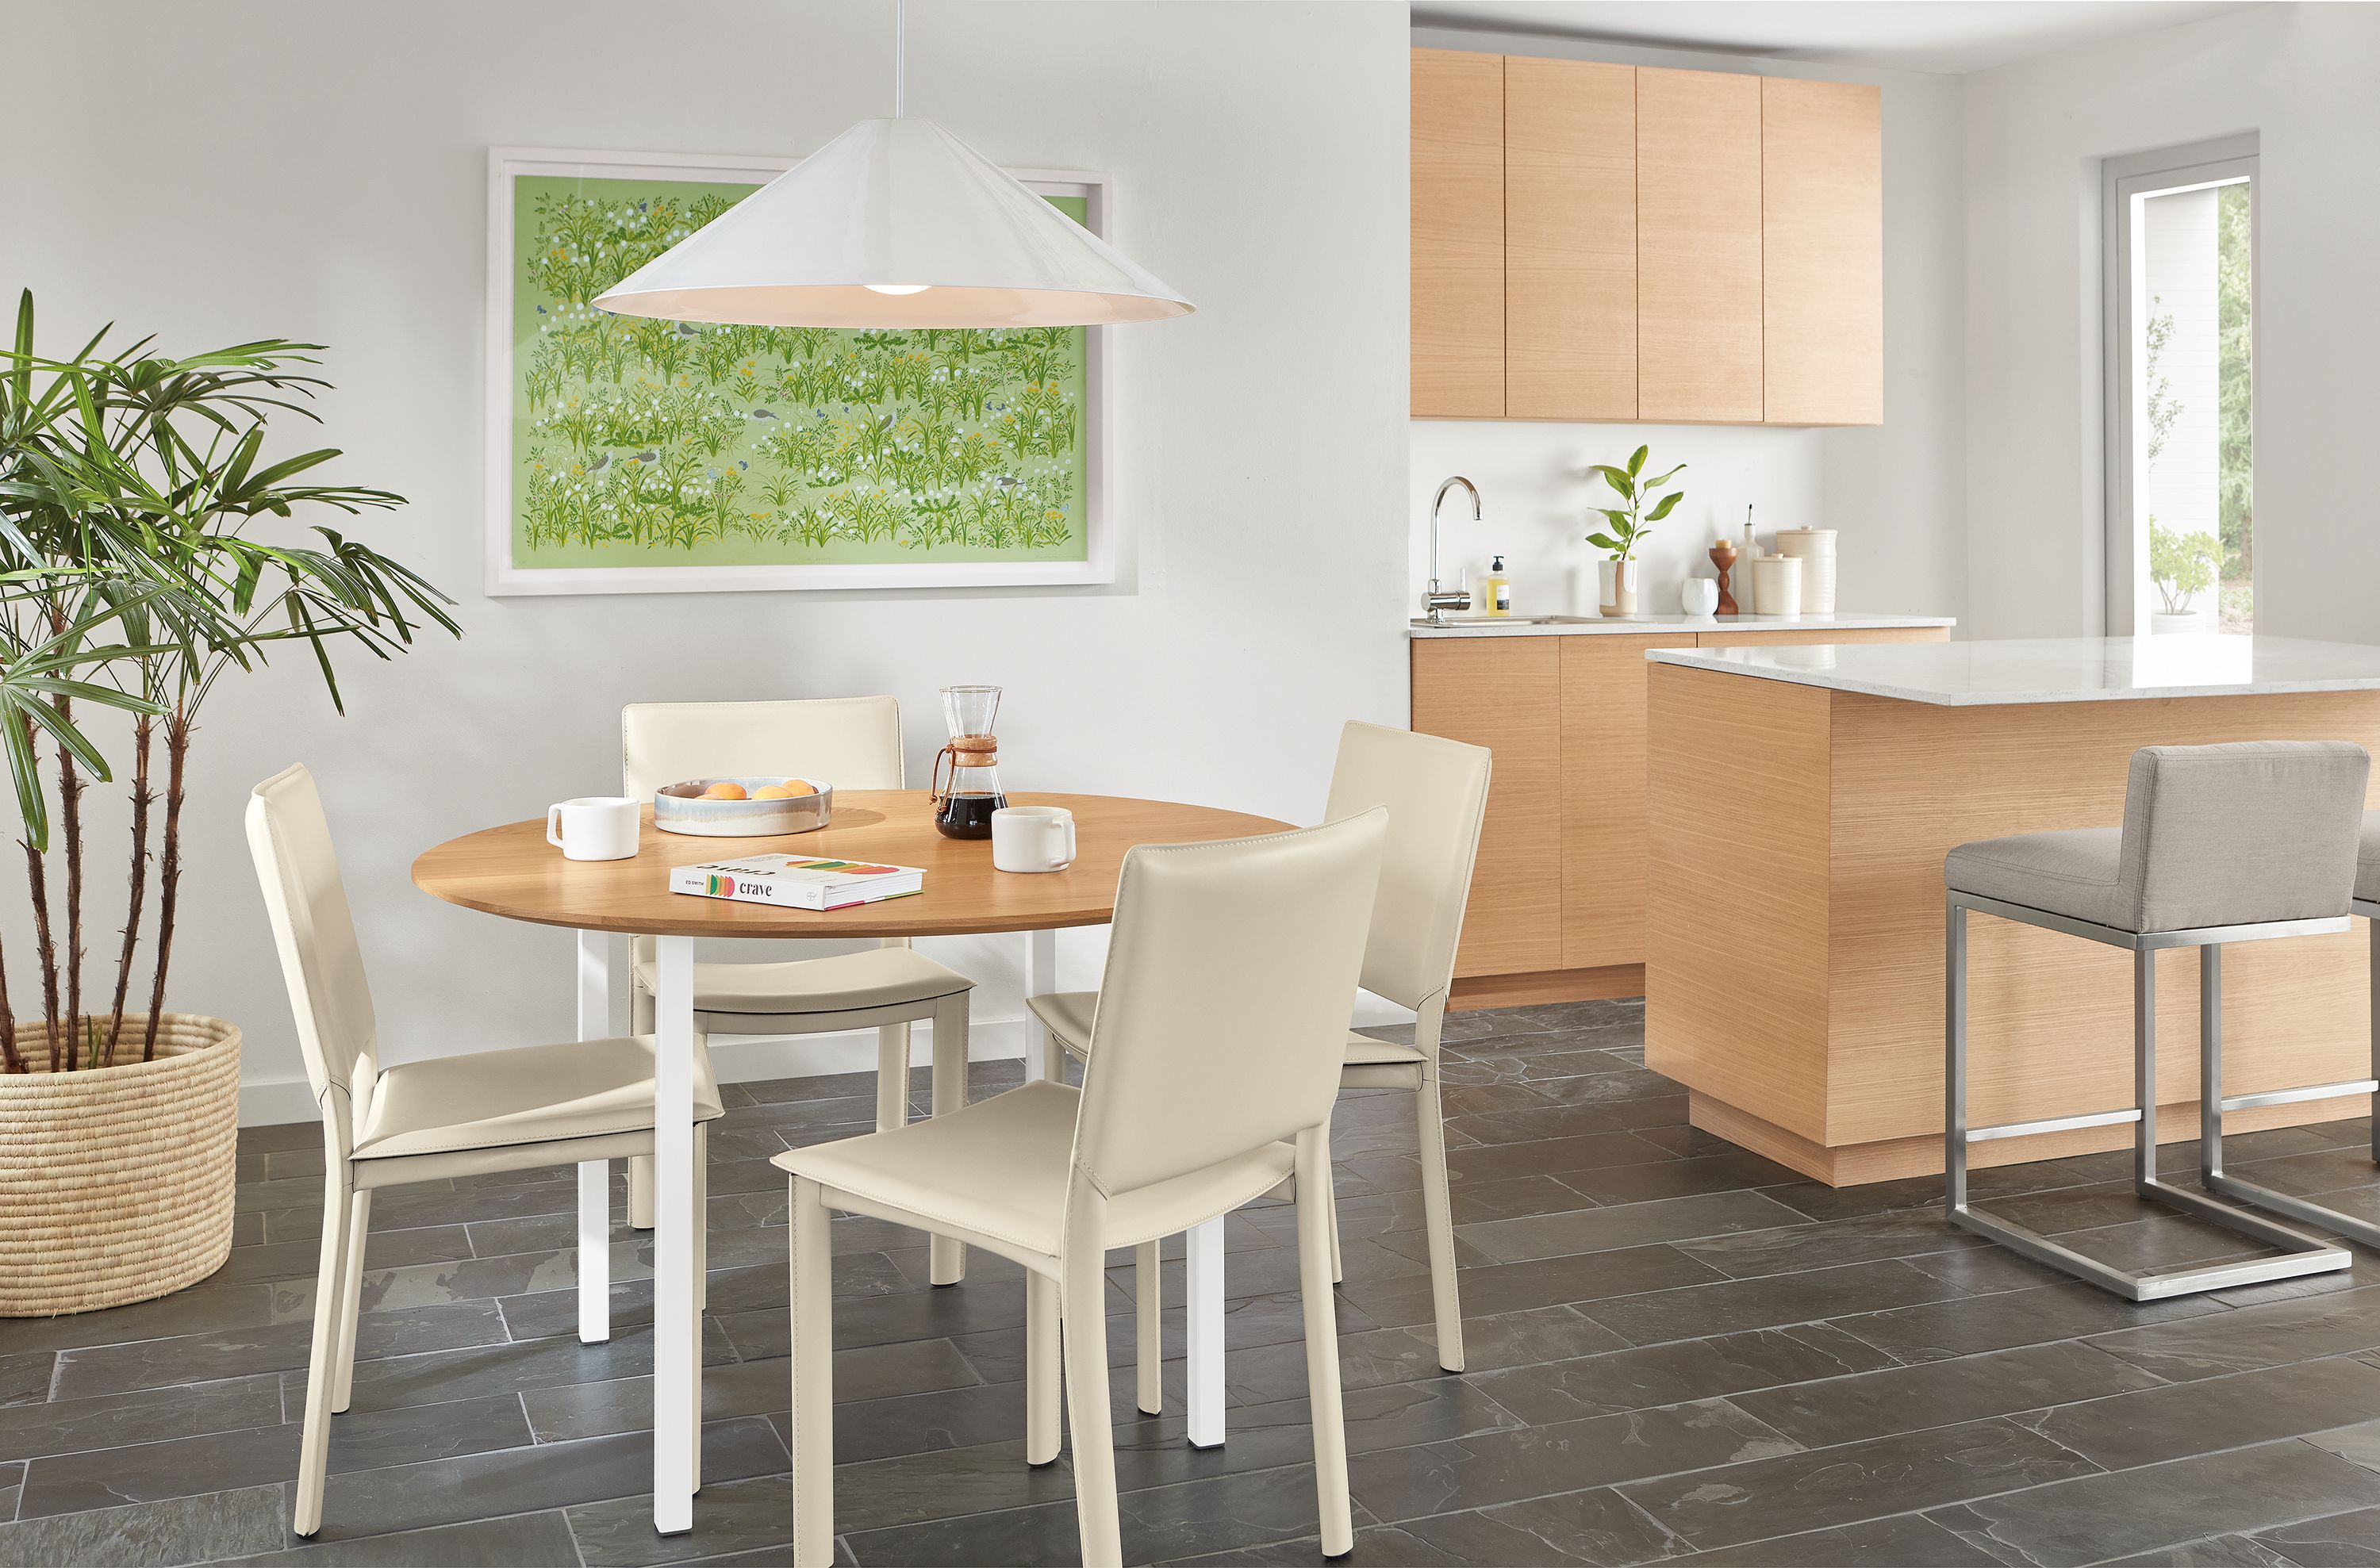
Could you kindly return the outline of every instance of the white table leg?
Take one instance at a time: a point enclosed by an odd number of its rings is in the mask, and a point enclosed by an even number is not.
[[[1055,930],[1026,933],[1026,994],[1028,997],[1052,993],[1057,989]],[[1028,1011],[1025,1077],[1027,1082],[1047,1079],[1062,1081],[1064,1077],[1063,1063],[1054,1054],[1059,1050],[1045,1026]]]
[[[692,938],[662,935],[657,939],[656,979],[654,1362],[653,1394],[654,1524],[659,1534],[671,1535],[691,1530],[693,1494],[698,1483],[699,1323],[696,1310],[693,1272],[692,997]]]
[[[1220,1217],[1194,1227],[1185,1234],[1187,1341],[1187,1437],[1193,1447],[1217,1448],[1224,1443],[1224,1220]]]
[[[577,1230],[578,1334],[583,1343],[597,1344],[609,1339],[609,1162],[589,1160],[577,1165],[578,1222]],[[610,935],[602,932],[580,931],[577,935],[577,1038],[585,1042],[611,1035]]]

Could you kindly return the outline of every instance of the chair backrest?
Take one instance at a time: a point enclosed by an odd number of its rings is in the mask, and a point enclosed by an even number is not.
[[[1377,809],[1320,827],[1246,839],[1133,849],[1120,875],[1111,944],[1087,1061],[1075,1154],[1076,1165],[1099,1189],[1111,1195],[1202,1169],[1323,1123],[1334,1104],[1387,827],[1387,812]]]
[[[662,786],[696,777],[800,773],[845,790],[893,790],[905,787],[899,704],[890,696],[797,700],[628,705],[621,712],[625,793],[643,799]]]
[[[2371,759],[2362,746],[2343,742],[2255,742],[2200,746],[2153,746],[2135,752],[2129,773],[2119,883],[2135,931],[2158,932],[2345,915],[2351,899]]]
[[[246,814],[248,836],[290,997],[310,1086],[328,1117],[343,1128],[365,1116],[376,1073],[376,1027],[372,1002],[326,818],[310,772],[298,764],[255,787]],[[345,1092],[347,1116],[334,1115],[325,1097],[334,1090]]]
[[[1481,829],[1490,775],[1491,754],[1487,749],[1429,735],[1353,721],[1343,728],[1324,819],[1334,822],[1378,805],[1389,809],[1386,844],[1362,973],[1363,988],[1411,1009],[1450,986]]]

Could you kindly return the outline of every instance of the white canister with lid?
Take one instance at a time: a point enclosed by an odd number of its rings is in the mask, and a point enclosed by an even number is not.
[[[1802,610],[1802,574],[1804,562],[1800,558],[1781,555],[1765,555],[1753,561],[1754,614],[1797,620]]]
[[[1803,613],[1832,614],[1835,608],[1837,562],[1837,530],[1805,527],[1779,530],[1775,536],[1779,554],[1803,561],[1798,605]]]

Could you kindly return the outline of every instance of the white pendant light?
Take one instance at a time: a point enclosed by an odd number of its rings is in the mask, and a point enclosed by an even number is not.
[[[1159,320],[1190,313],[1193,304],[930,120],[899,117],[900,90],[896,84],[896,118],[864,120],[596,298],[595,305],[614,313],[688,321],[843,328],[1084,325]]]

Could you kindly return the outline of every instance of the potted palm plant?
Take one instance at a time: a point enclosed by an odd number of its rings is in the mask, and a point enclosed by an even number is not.
[[[1586,540],[1609,553],[1599,568],[1600,583],[1599,614],[1607,618],[1627,619],[1637,614],[1639,582],[1635,551],[1655,523],[1666,518],[1682,498],[1682,491],[1673,491],[1652,502],[1651,494],[1684,469],[1682,464],[1654,478],[1641,477],[1650,448],[1640,445],[1630,458],[1624,469],[1605,464],[1590,464],[1589,473],[1599,475],[1625,503],[1621,507],[1596,508],[1607,520],[1608,529],[1588,534]]]
[[[317,345],[273,339],[176,359],[155,352],[149,339],[109,352],[104,331],[66,359],[35,352],[31,294],[21,297],[13,347],[0,350],[0,738],[21,821],[39,1005],[6,983],[20,945],[0,940],[0,1317],[86,1310],[163,1295],[214,1272],[229,1250],[240,1033],[232,1022],[165,1010],[177,914],[188,758],[201,707],[226,675],[253,669],[287,644],[301,645],[340,705],[333,654],[346,645],[390,657],[429,622],[455,633],[446,597],[411,570],[327,526],[298,542],[267,537],[269,522],[318,507],[350,514],[403,504],[394,493],[303,478],[339,453],[325,448],[267,463],[261,453],[270,419],[298,415],[328,383],[309,372]],[[107,741],[128,747],[130,838],[122,934],[111,985],[86,991],[84,791],[115,779]],[[91,724],[98,711],[115,716],[104,741]],[[162,820],[156,762],[163,741]]]

